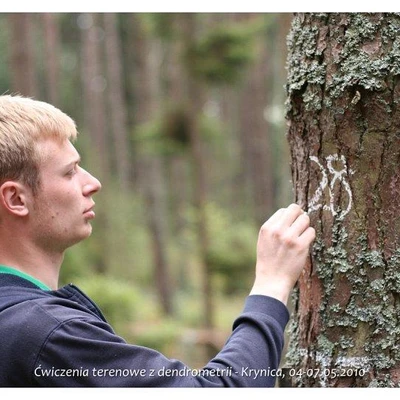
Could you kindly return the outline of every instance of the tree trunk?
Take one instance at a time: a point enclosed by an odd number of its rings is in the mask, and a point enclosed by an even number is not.
[[[170,189],[170,211],[173,216],[171,220],[171,232],[179,249],[177,256],[174,261],[176,268],[176,282],[179,289],[185,290],[190,289],[189,280],[188,261],[192,254],[192,250],[187,241],[187,220],[185,213],[190,202],[190,181],[188,171],[188,158],[186,152],[177,152],[168,158],[169,166],[169,176],[168,185]],[[168,110],[172,115],[181,116],[181,121],[171,121],[175,125],[180,122],[182,125],[179,127],[184,130],[184,135],[187,134],[187,104],[185,100],[185,90],[187,83],[185,77],[185,72],[182,60],[184,48],[184,40],[182,35],[176,35],[176,39],[168,41],[168,48],[166,52],[166,86],[165,97]],[[171,20],[172,28],[175,32],[181,32],[184,27],[180,14],[174,14]]]
[[[60,107],[59,101],[60,87],[60,74],[59,61],[60,57],[59,46],[59,27],[58,14],[50,13],[41,14],[43,26],[43,33],[45,49],[44,56],[46,87],[46,94],[49,102],[55,106]]]
[[[25,96],[33,97],[37,96],[37,81],[34,48],[34,35],[33,22],[34,14],[21,13],[9,14],[9,18],[11,37],[11,48],[10,61],[12,74],[11,75],[11,88],[13,93],[18,93]]]
[[[243,160],[245,165],[246,179],[249,183],[251,190],[254,207],[255,220],[258,225],[265,222],[266,216],[271,214],[273,210],[274,195],[273,184],[273,173],[268,122],[265,118],[265,112],[268,102],[267,96],[268,92],[267,81],[270,74],[269,58],[264,37],[262,35],[261,40],[257,37],[256,57],[249,69],[242,91],[239,95],[240,101],[240,125],[241,141],[243,152]],[[260,17],[259,15],[247,14],[245,18],[249,23],[253,20],[257,23]]]
[[[400,258],[399,238],[400,234],[400,138],[399,134],[400,114],[398,99],[400,92],[400,16],[395,14],[353,14],[300,14],[295,16],[289,38],[288,112],[289,126],[288,136],[291,149],[293,182],[297,203],[306,208],[317,233],[311,256],[299,282],[295,306],[296,310],[287,362],[286,376],[292,386],[313,387],[349,387],[400,386],[400,275],[398,267]]]
[[[138,180],[142,188],[147,208],[147,215],[152,245],[154,261],[154,276],[156,284],[156,288],[162,310],[167,315],[171,315],[173,311],[172,293],[169,261],[167,249],[167,227],[166,190],[162,155],[153,149],[153,153],[142,155],[138,164],[139,175]],[[139,100],[136,107],[137,117],[136,124],[147,124],[159,116],[161,91],[160,90],[160,51],[158,39],[150,40],[148,34],[145,29],[140,15],[135,15],[133,19],[137,30],[136,46],[137,60],[137,95]]]
[[[107,84],[103,71],[102,58],[102,47],[104,40],[104,31],[99,23],[97,14],[86,14],[81,17],[87,21],[83,24],[82,33],[82,82],[84,98],[83,106],[85,113],[85,129],[90,137],[94,152],[96,168],[100,173],[100,177],[106,183],[110,181],[110,171],[109,152],[107,140],[107,124],[106,113],[105,92]]]
[[[118,21],[115,13],[105,13],[103,17],[104,18],[105,38],[107,80],[108,84],[107,87],[109,95],[110,125],[112,135],[114,143],[115,161],[118,180],[121,189],[125,190],[130,187],[130,171],[129,148],[126,102],[124,100],[124,93],[122,79],[122,71],[121,48],[120,38],[118,34]]]
[[[200,264],[202,269],[203,281],[202,285],[204,302],[204,326],[208,329],[214,327],[214,308],[212,282],[212,272],[207,262],[207,255],[209,247],[209,234],[207,224],[206,205],[207,207],[207,166],[204,151],[204,144],[201,136],[200,121],[200,117],[203,111],[205,96],[203,88],[196,78],[188,74],[187,77],[187,104],[189,112],[189,128],[191,152],[193,160],[194,202],[196,210],[197,228],[198,232]],[[197,32],[196,15],[190,14],[182,14],[183,33],[185,40],[185,46],[186,52],[195,43]],[[206,349],[210,356],[215,354],[215,349],[211,347]]]
[[[109,244],[107,239],[110,225],[108,214],[109,207],[108,203],[109,199],[108,195],[110,188],[111,175],[107,139],[107,131],[105,97],[106,81],[103,73],[102,62],[102,45],[104,38],[104,31],[98,22],[98,14],[82,14],[80,17],[80,22],[82,42],[82,79],[84,119],[84,129],[89,139],[89,146],[91,150],[88,158],[95,174],[99,178],[102,183],[104,188],[99,196],[104,205],[99,211],[96,221],[101,226],[101,230],[102,256],[98,258],[96,268],[98,272],[105,273],[108,268],[108,263],[107,258],[111,253],[107,251]]]

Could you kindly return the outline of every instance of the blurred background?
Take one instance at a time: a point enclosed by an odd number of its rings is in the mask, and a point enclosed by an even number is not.
[[[71,116],[77,123],[79,137],[75,144],[83,159],[82,166],[102,181],[103,189],[96,197],[96,217],[92,236],[66,252],[60,284],[72,282],[88,293],[95,300],[117,332],[129,342],[152,347],[195,368],[199,368],[222,347],[229,334],[235,317],[240,313],[254,278],[255,252],[259,227],[277,209],[292,201],[289,155],[285,124],[286,39],[291,21],[290,13],[213,13],[152,13],[1,13],[0,18],[0,93],[17,93],[53,104]]]

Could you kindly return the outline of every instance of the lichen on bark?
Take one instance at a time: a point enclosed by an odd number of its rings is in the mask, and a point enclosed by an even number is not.
[[[291,339],[285,365],[296,368],[341,369],[352,372],[341,376],[296,376],[291,384],[298,386],[400,386],[400,351],[396,345],[400,338],[400,168],[400,108],[398,102],[400,91],[400,15],[394,13],[338,14],[295,14],[288,40],[287,118],[289,122],[288,138],[291,151],[293,184],[296,201],[307,209],[318,234],[303,275],[295,292],[294,303],[295,312],[289,332]]]

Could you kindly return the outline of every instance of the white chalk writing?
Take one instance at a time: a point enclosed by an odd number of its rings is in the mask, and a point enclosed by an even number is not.
[[[316,163],[320,170],[322,176],[318,186],[308,205],[308,212],[312,212],[321,208],[330,212],[339,219],[343,219],[350,211],[352,206],[352,193],[351,188],[346,178],[350,175],[354,173],[351,169],[348,169],[346,160],[344,156],[338,156],[338,154],[333,154],[325,157],[326,167],[322,164],[318,158],[314,156],[309,156],[310,160]],[[335,193],[334,189],[337,184],[341,185],[347,195],[347,205],[345,209],[341,209],[337,206],[335,206]],[[323,197],[326,190],[328,193],[328,204],[323,204]],[[339,169],[335,167],[339,165]],[[328,177],[331,178],[330,183]]]

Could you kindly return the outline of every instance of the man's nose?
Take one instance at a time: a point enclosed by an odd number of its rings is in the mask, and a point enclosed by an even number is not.
[[[84,195],[91,195],[96,193],[101,190],[102,185],[101,184],[99,180],[86,171],[84,171],[87,176],[86,177],[86,181],[83,189]]]

